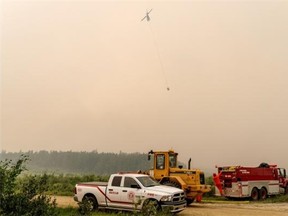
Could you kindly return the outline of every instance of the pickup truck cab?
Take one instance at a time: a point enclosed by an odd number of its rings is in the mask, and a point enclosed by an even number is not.
[[[148,210],[151,215],[151,206],[154,211],[168,209],[172,213],[177,213],[185,209],[186,203],[184,191],[180,189],[168,186],[161,185],[149,176],[144,174],[128,173],[111,174],[108,182],[89,182],[76,184],[74,200],[80,202],[88,201],[91,205],[91,210],[97,210],[101,208],[134,211],[140,211],[144,212]]]

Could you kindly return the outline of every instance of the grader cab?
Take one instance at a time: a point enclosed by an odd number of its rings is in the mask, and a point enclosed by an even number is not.
[[[154,156],[153,165],[153,169],[149,170],[149,175],[154,178],[162,184],[172,186],[183,189],[185,191],[187,203],[188,205],[192,203],[195,199],[199,201],[202,197],[203,194],[208,192],[211,190],[211,186],[205,184],[205,179],[204,172],[198,169],[190,169],[191,158],[188,164],[188,168],[183,168],[183,166],[178,164],[177,158],[178,154],[172,150],[166,151],[153,151],[151,150],[148,154],[148,160],[151,160],[151,156]]]

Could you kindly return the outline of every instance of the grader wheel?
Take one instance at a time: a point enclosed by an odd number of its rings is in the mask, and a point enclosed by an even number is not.
[[[178,184],[178,183],[170,181],[167,181],[162,183],[163,185],[175,187],[181,189],[181,185]]]

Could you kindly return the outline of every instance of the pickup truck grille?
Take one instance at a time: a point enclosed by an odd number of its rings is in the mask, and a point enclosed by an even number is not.
[[[180,193],[177,193],[173,195],[173,202],[176,202],[180,201],[185,200],[185,196],[184,192]]]

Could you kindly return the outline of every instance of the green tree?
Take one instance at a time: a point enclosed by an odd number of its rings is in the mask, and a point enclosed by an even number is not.
[[[54,216],[59,214],[56,208],[56,200],[52,200],[49,196],[45,195],[45,191],[47,187],[47,175],[43,175],[40,179],[35,176],[30,176],[26,181],[22,183],[20,187],[16,184],[18,176],[26,169],[25,164],[30,158],[26,155],[21,155],[17,162],[13,164],[12,160],[8,160],[0,161],[0,215],[7,216]]]

